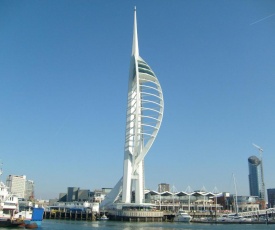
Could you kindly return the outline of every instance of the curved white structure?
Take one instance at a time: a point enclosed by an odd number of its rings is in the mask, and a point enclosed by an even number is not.
[[[129,75],[127,112],[124,157],[124,173],[121,179],[102,203],[101,206],[105,205],[116,200],[122,191],[122,203],[133,203],[132,191],[135,191],[135,198],[134,203],[139,204],[144,203],[144,159],[155,139],[159,130],[163,116],[164,104],[162,90],[158,80],[156,76],[150,67],[139,55],[136,13],[136,9],[134,12],[134,23],[133,40],[131,61]]]
[[[122,202],[127,203],[131,203],[131,193],[132,189],[135,190],[135,203],[142,203],[144,195],[144,168],[143,161],[154,141],[161,125],[163,114],[163,96],[160,84],[156,76],[150,67],[139,55],[136,13],[135,9],[134,18],[134,23],[133,42],[132,53],[129,77],[128,94],[128,101],[125,144],[124,167],[122,199]]]

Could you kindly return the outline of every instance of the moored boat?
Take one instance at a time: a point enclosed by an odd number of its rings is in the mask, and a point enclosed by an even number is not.
[[[44,210],[45,209],[41,208],[34,207],[33,209],[32,207],[30,211],[23,211],[20,213],[18,213],[19,215],[21,214],[21,218],[25,219],[24,220],[25,226],[25,228],[36,228],[41,226],[43,218]],[[23,215],[26,214],[28,215]]]
[[[43,217],[44,209],[42,208],[33,208],[29,207],[28,210],[20,211],[19,208],[19,200],[18,196],[10,192],[8,186],[6,186],[1,180],[0,182],[0,227],[11,227],[24,226],[27,224],[31,224],[35,223],[36,226],[41,226],[41,224]],[[0,168],[0,177],[2,174],[2,168]]]
[[[8,191],[8,187],[1,181],[0,182],[0,226],[10,226],[17,225],[18,221],[19,223],[21,219],[17,217],[16,216],[16,212],[17,214],[19,210],[18,207],[18,197]],[[0,175],[1,173],[3,171],[0,171]]]
[[[252,222],[252,219],[251,218],[247,218],[242,216],[238,214],[228,214],[224,215],[220,216],[222,217],[217,218],[217,222],[226,222],[224,223],[229,222]]]
[[[33,223],[27,224],[25,224],[25,228],[28,229],[33,229],[38,228],[38,226],[34,221]]]
[[[23,225],[21,224],[24,224],[23,220],[18,219],[12,220],[14,219],[0,219],[0,227],[18,227]]]
[[[104,214],[98,219],[102,221],[110,219]]]
[[[182,209],[179,209],[179,210],[176,214],[174,218],[174,221],[177,222],[190,222],[192,219],[192,217]]]

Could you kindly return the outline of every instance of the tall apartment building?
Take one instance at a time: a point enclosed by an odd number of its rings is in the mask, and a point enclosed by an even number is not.
[[[166,183],[160,183],[158,186],[158,192],[163,192],[170,191],[170,185]]]
[[[26,180],[25,195],[24,199],[25,198],[27,200],[32,200],[34,197],[34,181],[30,180]]]
[[[248,158],[249,174],[249,181],[250,195],[253,196],[258,196],[260,199],[265,200],[265,188],[263,178],[263,170],[262,161],[258,158],[256,156],[252,156]]]
[[[6,184],[9,188],[9,191],[16,195],[20,198],[22,198],[26,200],[30,200],[30,199],[34,198],[34,182],[30,180],[27,180],[25,175],[19,175],[21,176],[15,175],[9,175],[6,180]]]
[[[9,188],[10,192],[11,192],[16,195],[20,198],[25,198],[26,180],[26,176],[24,175],[19,176],[17,175],[10,175],[7,177],[6,184]]]

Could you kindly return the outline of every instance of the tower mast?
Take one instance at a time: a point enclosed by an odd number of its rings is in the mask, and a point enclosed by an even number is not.
[[[164,108],[164,104],[162,90],[159,82],[155,74],[151,68],[139,55],[136,8],[134,10],[134,18],[133,35],[131,59],[129,72],[128,87],[127,113],[126,118],[125,142],[124,149],[123,172],[123,177],[122,177],[100,205],[101,208],[106,207],[117,201],[122,193],[121,202],[125,204],[133,203],[138,204],[144,203],[144,159],[152,145],[159,131],[162,121]],[[134,198],[132,195],[134,192]]]

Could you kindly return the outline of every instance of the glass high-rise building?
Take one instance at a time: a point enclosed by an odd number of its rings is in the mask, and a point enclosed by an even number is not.
[[[252,156],[248,158],[249,174],[249,181],[250,195],[253,196],[258,196],[260,199],[265,200],[265,189],[263,175],[263,171],[262,160],[255,156]]]

